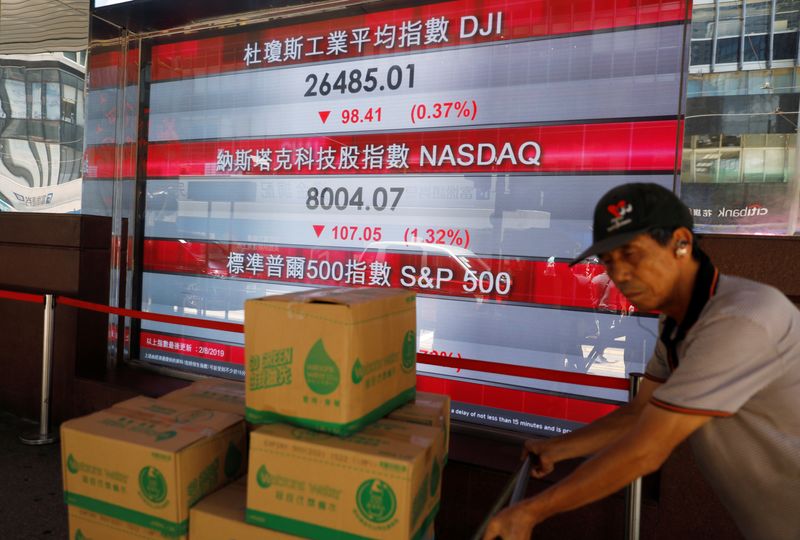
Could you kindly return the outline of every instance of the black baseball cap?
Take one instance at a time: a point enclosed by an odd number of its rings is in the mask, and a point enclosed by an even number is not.
[[[599,201],[595,207],[593,225],[593,244],[574,259],[569,266],[579,263],[589,256],[607,252],[625,244],[640,234],[656,228],[672,229],[682,227],[693,229],[693,219],[689,210],[673,192],[657,184],[651,183],[630,183],[618,186],[607,192]]]

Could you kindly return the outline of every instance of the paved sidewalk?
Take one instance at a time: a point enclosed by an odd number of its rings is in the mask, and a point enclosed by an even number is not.
[[[58,443],[44,446],[28,446],[21,443],[18,438],[19,432],[35,430],[37,426],[5,412],[0,412],[0,540],[50,539],[65,540],[68,536],[66,507],[63,502],[60,462],[60,447]]]

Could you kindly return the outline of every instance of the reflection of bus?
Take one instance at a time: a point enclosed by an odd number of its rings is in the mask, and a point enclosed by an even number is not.
[[[81,168],[85,120],[84,91],[85,53],[50,53],[31,55],[0,55],[0,211],[67,212],[80,210],[81,188]]]

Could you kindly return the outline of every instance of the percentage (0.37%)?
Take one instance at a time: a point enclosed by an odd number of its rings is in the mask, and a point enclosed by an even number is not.
[[[470,240],[470,235],[468,229],[440,228],[429,228],[425,229],[411,228],[406,228],[404,236],[405,242],[421,242],[426,243],[447,245],[468,248]]]
[[[476,100],[455,100],[457,101],[439,102],[428,104],[424,103],[414,104],[411,109],[411,121],[415,124],[419,121],[455,118],[472,121],[476,119],[478,110],[478,106]]]

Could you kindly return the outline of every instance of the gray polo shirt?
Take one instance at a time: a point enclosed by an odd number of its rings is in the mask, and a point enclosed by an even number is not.
[[[708,415],[716,417],[692,434],[689,440],[701,469],[746,538],[764,540],[800,539],[800,311],[781,293],[772,287],[733,276],[718,275],[706,258],[701,265],[687,323],[676,329],[674,321],[661,317],[662,336],[646,368],[646,377],[662,383],[654,392],[651,402],[657,406],[682,413]]]

